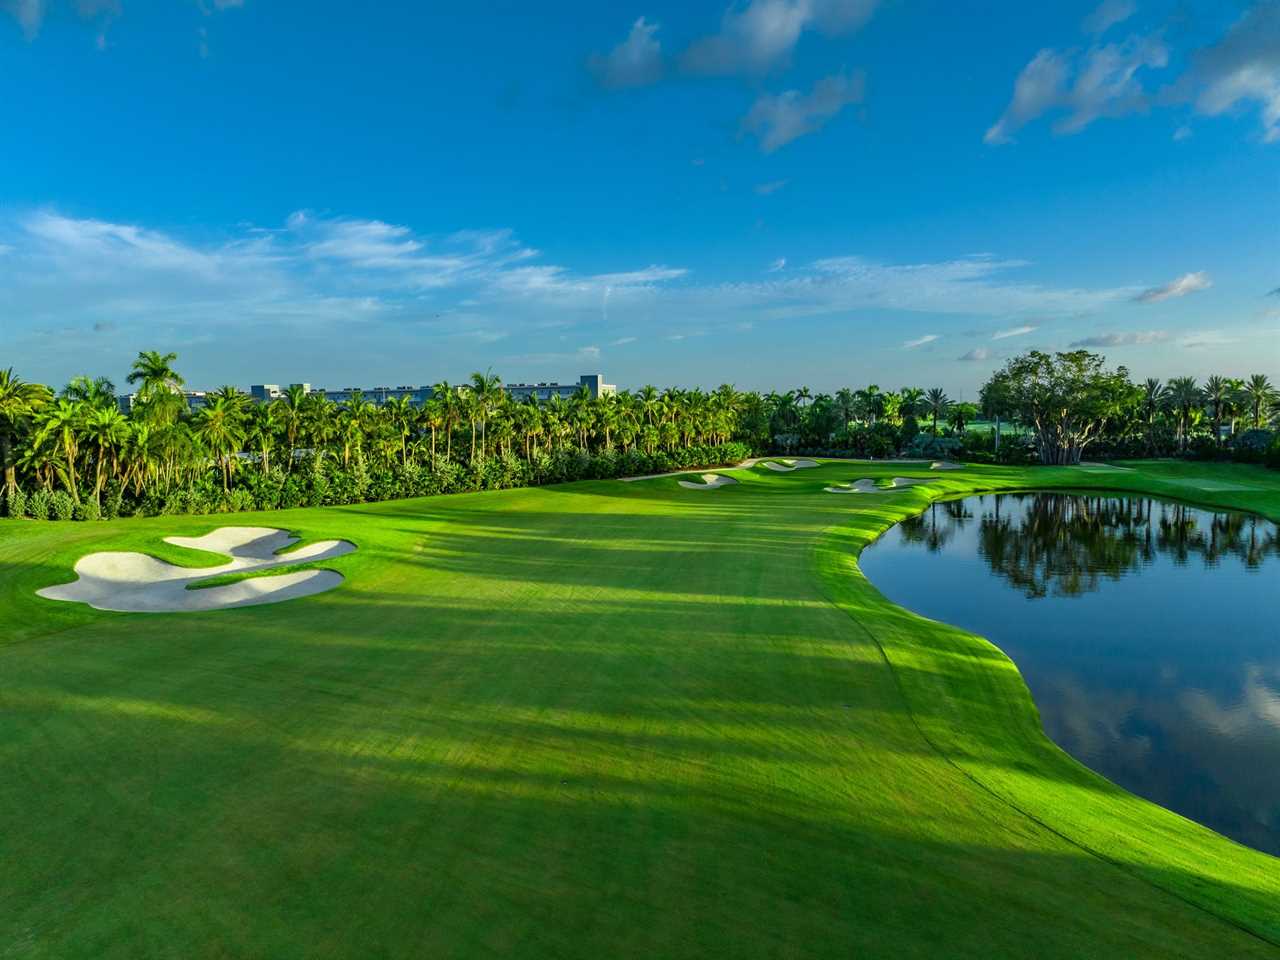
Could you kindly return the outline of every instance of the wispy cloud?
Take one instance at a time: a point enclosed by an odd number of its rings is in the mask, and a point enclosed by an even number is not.
[[[1199,115],[1216,116],[1246,104],[1259,110],[1264,142],[1280,141],[1280,1],[1255,0],[1216,42],[1176,60],[1162,33],[1134,34],[1120,42],[1074,47],[1041,49],[1023,68],[1015,80],[1013,97],[999,119],[986,132],[984,139],[988,144],[1007,144],[1021,127],[1050,112],[1063,114],[1054,126],[1055,133],[1076,133],[1100,118],[1143,113],[1153,108],[1189,105]],[[1128,0],[1107,0],[1086,19],[1081,28],[1097,36],[1129,18],[1136,7]],[[1159,74],[1159,83],[1146,82],[1177,61],[1191,64],[1178,75]],[[1176,140],[1187,139],[1191,130],[1184,124],[1173,134]]]
[[[958,361],[965,362],[983,362],[988,360],[991,355],[991,351],[985,347],[976,347],[957,358]]]
[[[1069,345],[1074,348],[1118,347],[1136,345],[1148,345],[1163,342],[1169,339],[1169,332],[1161,330],[1141,331],[1098,334],[1086,337],[1075,341]]]
[[[1137,8],[1134,0],[1104,0],[1099,5],[1082,23],[1081,27],[1084,32],[1091,34],[1102,34],[1112,27],[1132,17]]]
[[[46,12],[46,0],[3,0],[0,4],[0,9],[14,17],[23,31],[28,40],[33,39],[38,33]]]
[[[904,341],[902,345],[904,349],[913,349],[923,345],[931,343],[940,339],[940,335],[934,334],[927,334],[909,341]]]
[[[594,53],[588,59],[588,69],[602,86],[615,89],[648,85],[660,80],[664,72],[664,63],[660,42],[655,38],[660,25],[648,22],[641,16],[633,24],[627,37],[606,54]]]
[[[790,60],[795,46],[804,32],[814,30],[833,36],[845,34],[857,29],[870,18],[879,0],[750,0],[744,5],[732,4],[723,15],[718,31],[693,43],[682,56],[681,64],[688,72],[711,75],[758,75],[786,65]]]
[[[1230,335],[1220,330],[1206,330],[1185,335],[1177,340],[1178,345],[1185,348],[1194,349],[1231,345],[1237,342],[1238,338]]]
[[[787,179],[781,179],[757,184],[754,188],[754,192],[759,195],[764,196],[770,195],[782,189],[788,185],[790,181]]]
[[[770,264],[766,272],[774,273],[782,271],[787,266],[787,258],[783,257],[779,257]],[[1280,293],[1280,287],[1278,290],[1273,292]]]
[[[859,102],[863,99],[864,82],[863,73],[841,73],[820,79],[809,93],[804,94],[797,90],[789,90],[780,94],[764,94],[757,99],[741,122],[740,132],[757,136],[762,152],[770,153],[800,137],[818,130],[850,104]]]
[[[1016,327],[1000,331],[994,334],[991,339],[994,340],[1001,340],[1014,337],[1022,336],[1036,331],[1039,327],[1032,325],[1022,325]]]
[[[1147,289],[1139,293],[1133,298],[1135,302],[1146,303],[1160,302],[1169,299],[1183,297],[1195,292],[1207,289],[1212,286],[1212,282],[1206,272],[1200,271],[1185,274],[1164,285]]]
[[[44,330],[91,328],[94,323],[115,323],[121,343],[189,343],[196,332],[229,350],[232,343],[274,344],[275,357],[290,358],[300,343],[317,341],[309,363],[337,370],[338,362],[318,360],[321,342],[359,326],[362,342],[404,344],[407,350],[438,342],[439,355],[494,360],[482,347],[500,341],[512,344],[509,356],[543,355],[546,330],[581,331],[581,342],[619,347],[639,341],[737,334],[742,330],[828,317],[860,323],[867,314],[912,313],[931,316],[928,338],[945,339],[944,318],[985,318],[993,330],[1032,328],[1045,317],[1083,317],[1132,298],[1134,289],[1048,286],[1019,277],[1027,263],[979,256],[899,265],[856,256],[831,257],[799,264],[775,260],[777,270],[730,282],[702,283],[681,266],[656,264],[606,272],[589,272],[550,262],[508,230],[474,230],[432,235],[395,222],[298,212],[278,227],[243,227],[217,241],[193,240],[151,226],[68,217],[49,210],[0,218],[0,243],[13,249],[0,258],[0,283],[6,314],[22,318],[20,349],[61,370],[63,361],[37,348]]]
[[[1151,101],[1139,75],[1139,71],[1166,67],[1170,53],[1160,38],[1134,36],[1122,42],[1093,46],[1084,51],[1041,49],[1023,69],[1015,81],[1013,97],[1000,118],[987,131],[983,139],[989,144],[1007,144],[1021,127],[1048,112],[1059,111],[1064,114],[1054,125],[1055,132],[1068,134],[1079,132],[1099,118],[1120,116],[1147,109]]]
[[[1189,85],[1198,89],[1194,104],[1199,113],[1218,116],[1243,102],[1256,104],[1260,110],[1264,140],[1271,143],[1280,140],[1280,3],[1275,0],[1258,0],[1228,31],[1220,41],[1198,53],[1189,76]]]

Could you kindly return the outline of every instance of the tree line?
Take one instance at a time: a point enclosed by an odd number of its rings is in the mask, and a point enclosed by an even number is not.
[[[597,397],[584,385],[571,397],[514,401],[492,373],[475,373],[464,383],[437,382],[421,406],[399,397],[377,406],[356,391],[339,403],[295,385],[271,402],[257,402],[230,385],[208,393],[199,409],[189,409],[175,354],[143,351],[127,375],[135,397],[128,413],[119,408],[114,384],[106,378],[76,377],[58,391],[0,369],[0,455],[6,511],[12,516],[93,518],[131,513],[199,513],[355,502],[725,465],[757,453],[802,453],[867,457],[947,455],[979,460],[1076,462],[1089,444],[1121,456],[1243,451],[1239,441],[1265,461],[1276,443],[1269,427],[1277,414],[1277,394],[1267,377],[1131,382],[1124,368],[1108,372],[1102,357],[1082,351],[1053,355],[1033,352],[1013,360],[986,383],[978,404],[953,402],[941,388],[884,390],[875,385],[826,393],[800,387],[783,393],[646,387]],[[970,429],[981,417],[995,420],[995,432]]]

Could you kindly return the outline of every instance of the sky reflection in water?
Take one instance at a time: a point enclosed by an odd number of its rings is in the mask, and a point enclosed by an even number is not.
[[[1259,849],[1280,855],[1280,633],[1276,615],[1280,594],[1280,532],[1275,524],[1249,515],[1205,510],[1147,498],[1064,494],[1007,494],[978,496],[931,506],[923,515],[900,523],[863,553],[860,564],[871,581],[894,602],[933,619],[957,625],[990,639],[1015,661],[1036,699],[1048,735],[1076,758],[1126,788]]]

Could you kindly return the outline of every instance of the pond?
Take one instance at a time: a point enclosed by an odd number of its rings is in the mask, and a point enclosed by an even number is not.
[[[923,515],[901,522],[863,552],[859,564],[872,583],[894,602],[929,618],[959,626],[990,639],[1016,662],[1035,699],[1047,734],[1071,755],[1121,786],[1257,849],[1280,855],[1280,549],[1280,531],[1274,523],[1245,514],[1199,509],[1176,503],[1131,496],[1039,493],[976,496],[932,505]]]

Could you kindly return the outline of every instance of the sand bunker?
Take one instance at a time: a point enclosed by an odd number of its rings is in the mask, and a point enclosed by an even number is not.
[[[246,579],[228,585],[188,590],[190,584],[231,573],[249,573],[285,566],[330,559],[354,552],[355,544],[340,540],[319,541],[282,555],[276,552],[299,541],[283,530],[261,527],[223,527],[201,537],[169,537],[164,540],[172,545],[230,555],[230,562],[216,567],[192,568],[176,566],[138,552],[99,552],[82,557],[75,565],[77,581],[37,590],[38,595],[50,599],[86,603],[97,609],[121,612],[175,612],[204,611],[271,603],[320,593],[337,587],[344,578],[333,571],[314,569]]]
[[[678,481],[680,486],[688,489],[701,490],[707,490],[739,483],[735,478],[709,473],[703,473],[701,477],[701,482],[682,480]]]
[[[894,477],[890,487],[879,487],[874,479],[864,478],[851,483],[825,487],[825,492],[846,494],[855,493],[890,493],[916,485],[931,483],[930,479]]]
[[[947,461],[935,461],[930,464],[930,469],[935,470],[958,470],[963,469],[963,465]]]
[[[819,465],[816,461],[805,459],[792,460],[790,459],[783,459],[779,460],[774,460],[762,461],[760,465],[768,469],[778,472],[790,472],[795,470],[818,467]]]

